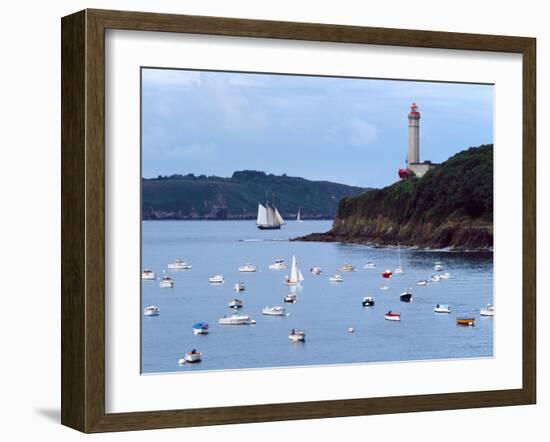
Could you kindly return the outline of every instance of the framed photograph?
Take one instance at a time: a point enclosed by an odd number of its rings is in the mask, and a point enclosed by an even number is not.
[[[62,423],[83,433],[531,404],[536,401],[536,375],[535,38],[97,10],[87,10],[62,18]]]

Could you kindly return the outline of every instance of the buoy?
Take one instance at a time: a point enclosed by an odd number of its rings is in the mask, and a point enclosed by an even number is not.
[[[178,361],[178,364],[181,365],[185,364],[186,362],[184,358],[180,358]]]

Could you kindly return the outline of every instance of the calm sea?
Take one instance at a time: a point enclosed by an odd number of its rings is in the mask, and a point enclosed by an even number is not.
[[[142,226],[142,265],[162,276],[167,264],[179,258],[191,263],[193,267],[190,271],[165,271],[176,281],[173,289],[160,289],[157,281],[142,281],[142,309],[153,303],[161,309],[158,317],[142,317],[142,373],[151,373],[179,371],[234,369],[456,358],[489,357],[493,355],[493,318],[479,316],[479,308],[493,301],[493,254],[401,250],[401,262],[405,273],[387,280],[380,276],[385,268],[394,269],[398,263],[398,249],[331,243],[289,242],[288,238],[330,229],[331,221],[290,222],[278,231],[259,231],[253,221],[145,221]],[[302,288],[296,291],[298,300],[295,304],[283,304],[283,297],[291,291],[282,282],[289,270],[270,270],[267,266],[280,257],[289,263],[294,253],[305,278]],[[234,297],[241,299],[245,306],[239,311],[257,321],[256,325],[220,326],[217,318],[233,313],[227,303]],[[452,275],[451,279],[430,283],[427,287],[417,286],[417,281],[431,277],[435,261],[440,261]],[[203,362],[179,366],[177,360],[194,347],[203,353]],[[289,314],[285,317],[262,317],[261,309],[268,306],[283,305]],[[291,328],[304,329],[307,335],[306,343],[290,343],[288,335]],[[211,327],[208,335],[193,335],[192,326],[197,321],[207,321]],[[475,316],[475,327],[456,326],[456,316]],[[451,304],[452,314],[435,314],[432,308],[438,303]],[[384,313],[390,309],[402,314],[402,322],[391,322],[384,319]],[[239,273],[238,266],[251,262],[259,268],[257,273]],[[413,291],[413,303],[403,303],[398,296],[409,286]],[[222,273],[226,283],[218,286],[208,284],[208,276]],[[361,307],[363,296],[373,296],[376,302],[374,307]],[[355,272],[338,272],[338,267],[349,262],[357,267]],[[345,278],[343,283],[329,283],[328,276],[337,272]],[[232,287],[238,280],[246,283],[246,291],[237,294]],[[323,274],[315,277],[308,270],[314,266],[321,266]],[[364,269],[367,261],[375,262],[376,268]],[[379,290],[383,284],[390,286],[389,290]],[[355,333],[347,332],[351,326]]]

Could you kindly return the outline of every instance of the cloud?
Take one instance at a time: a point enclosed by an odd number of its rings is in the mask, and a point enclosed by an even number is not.
[[[202,83],[201,72],[193,71],[170,69],[143,69],[142,74],[142,79],[145,86],[185,87],[196,86],[200,86]]]
[[[212,145],[198,144],[191,144],[189,145],[176,145],[170,146],[165,149],[165,153],[166,157],[176,158],[187,157],[202,157],[211,155],[216,151]]]
[[[372,124],[364,120],[356,117],[350,119],[347,125],[348,135],[348,140],[352,146],[366,146],[372,143],[377,137],[377,128]]]

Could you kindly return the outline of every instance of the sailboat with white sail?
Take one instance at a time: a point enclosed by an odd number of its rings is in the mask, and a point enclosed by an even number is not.
[[[297,217],[296,222],[299,223],[303,223],[303,221],[301,219],[301,209],[298,209]]]
[[[403,274],[404,272],[403,268],[401,264],[400,246],[398,242],[398,247],[397,245],[398,251],[398,266],[395,268],[394,273],[397,274]]]
[[[292,259],[291,270],[290,276],[285,276],[285,284],[289,286],[299,286],[304,279],[303,275],[298,266],[295,256],[293,255]]]
[[[267,230],[280,229],[282,224],[283,225],[286,223],[275,206],[271,206],[266,201],[266,205],[258,204],[257,227],[261,230]]]

